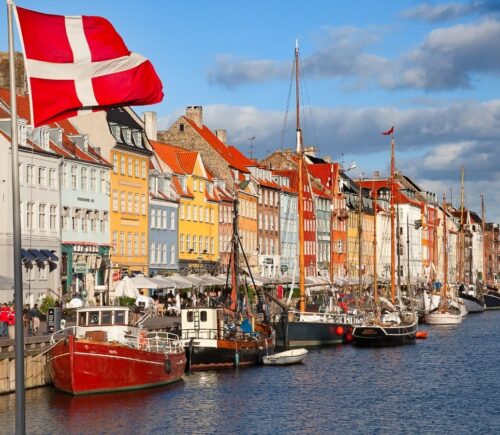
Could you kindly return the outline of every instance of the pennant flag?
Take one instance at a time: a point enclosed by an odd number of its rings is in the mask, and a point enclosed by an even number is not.
[[[381,134],[386,135],[392,135],[394,131],[394,126],[392,126],[389,130],[381,133]]]
[[[149,60],[138,54],[130,52],[123,41],[110,22],[103,18],[91,16],[69,16],[51,15],[16,7],[21,39],[24,49],[24,58],[30,94],[32,121],[35,127],[80,114],[117,106],[144,105],[160,102],[163,98],[162,84]]]

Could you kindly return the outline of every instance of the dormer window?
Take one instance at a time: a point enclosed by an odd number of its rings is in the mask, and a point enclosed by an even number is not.
[[[187,178],[185,177],[180,178],[181,184],[183,191],[186,191],[187,189]]]
[[[50,134],[48,129],[41,129],[40,132],[40,144],[41,148],[45,150],[49,150],[49,144]]]
[[[122,127],[123,138],[124,138],[125,143],[132,145],[131,138],[131,130],[127,127]]]
[[[26,146],[27,135],[26,124],[24,120],[18,120],[18,140],[19,146]]]
[[[118,141],[121,140],[121,129],[119,125],[115,123],[111,123],[109,124],[111,132],[116,140]]]
[[[135,130],[132,132],[134,143],[137,147],[142,147],[142,135],[140,130]]]
[[[208,183],[208,191],[210,196],[213,196],[213,185],[212,183]]]

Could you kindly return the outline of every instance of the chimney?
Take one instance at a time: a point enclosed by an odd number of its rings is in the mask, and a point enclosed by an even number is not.
[[[148,112],[143,112],[143,117],[144,127],[146,134],[147,138],[149,139],[157,141],[157,113],[153,111],[146,111]]]
[[[199,128],[203,128],[203,123],[202,106],[188,106],[186,109],[186,117],[194,121]]]
[[[226,144],[227,140],[227,130],[223,129],[217,129],[219,130],[215,130],[215,134],[218,139],[224,144]]]

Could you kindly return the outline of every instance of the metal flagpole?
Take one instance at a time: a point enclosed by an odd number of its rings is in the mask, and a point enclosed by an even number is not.
[[[15,328],[15,393],[16,405],[15,409],[16,425],[16,435],[24,435],[26,431],[25,418],[24,351],[24,333],[22,313],[23,309],[21,242],[20,209],[19,171],[17,113],[16,94],[15,68],[14,49],[13,26],[13,16],[14,4],[12,0],[6,0],[7,7],[8,25],[9,64],[10,86],[11,130],[12,187],[13,225],[13,245],[15,301],[15,313],[16,317]]]

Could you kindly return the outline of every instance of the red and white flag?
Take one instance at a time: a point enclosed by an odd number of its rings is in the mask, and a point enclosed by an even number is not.
[[[394,126],[393,126],[388,130],[386,131],[381,133],[381,134],[386,135],[392,135],[394,131]]]
[[[51,15],[16,7],[30,94],[32,120],[35,127],[91,111],[104,110],[109,107],[135,105],[145,105],[160,102],[163,98],[162,84],[150,61],[139,54],[130,52],[123,41],[110,22],[103,18],[91,16],[69,16]]]

